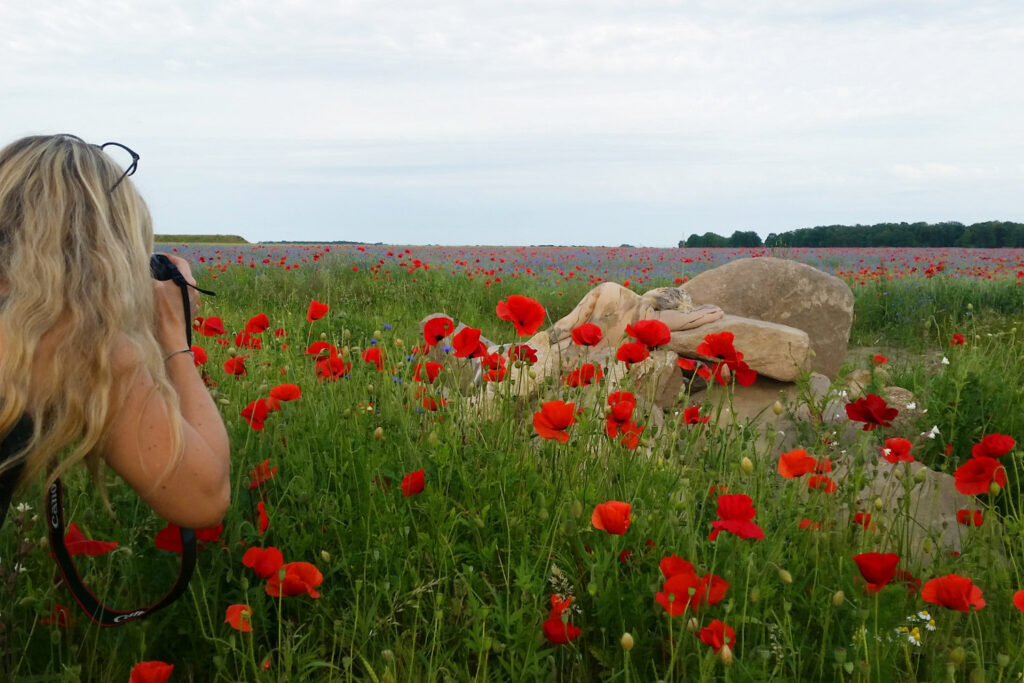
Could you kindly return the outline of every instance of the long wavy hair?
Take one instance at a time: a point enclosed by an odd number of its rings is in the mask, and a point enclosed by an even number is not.
[[[109,425],[132,382],[113,381],[113,349],[126,341],[135,347],[141,362],[133,371],[148,370],[170,407],[174,451],[180,459],[182,438],[177,396],[167,377],[155,331],[155,312],[149,262],[154,237],[149,211],[138,192],[115,161],[98,148],[70,135],[25,137],[0,150],[0,438],[5,437],[24,414],[32,418],[33,432],[26,446],[0,466],[0,472],[20,461],[25,465],[18,485],[23,485],[48,470],[50,483],[77,462],[84,460],[102,489],[100,458]],[[40,346],[45,337],[55,342],[52,352],[41,358]]]

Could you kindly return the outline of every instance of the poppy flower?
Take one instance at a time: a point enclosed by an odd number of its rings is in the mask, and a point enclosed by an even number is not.
[[[196,345],[191,345],[191,349],[195,366],[198,367],[206,363],[208,359],[208,354],[203,347]]]
[[[818,461],[807,453],[805,449],[797,449],[781,454],[779,459],[777,468],[780,475],[786,478],[796,478],[815,471]]]
[[[610,534],[617,535],[625,534],[630,524],[631,504],[614,500],[596,505],[591,520],[592,524],[596,529],[603,530]]]
[[[424,382],[432,384],[443,367],[440,363],[426,361],[428,362],[418,363],[414,366],[413,380],[417,382]]]
[[[425,487],[425,479],[424,470],[422,469],[410,473],[405,476],[401,484],[403,491],[403,497],[407,497],[421,493]]]
[[[631,420],[635,407],[635,397],[631,392],[625,391],[611,393],[607,400],[610,407],[610,411],[606,417],[606,434],[610,437],[614,438],[619,432],[621,427],[627,422]]]
[[[251,547],[244,553],[242,561],[243,565],[252,569],[261,578],[265,579],[277,574],[279,570],[284,564],[283,555],[281,551],[274,547],[263,548]]]
[[[649,357],[650,353],[647,347],[642,344],[633,342],[620,345],[616,352],[616,359],[629,365],[641,362]]]
[[[706,381],[711,381],[711,371],[705,363],[688,358],[681,357],[676,359],[676,364],[685,372],[695,372],[695,375],[701,377]]]
[[[372,347],[362,351],[361,356],[363,361],[374,364],[378,370],[383,370],[383,364],[384,360],[382,350],[378,347]]]
[[[1006,471],[999,461],[990,457],[972,457],[963,465],[956,469],[954,476],[954,482],[956,490],[966,495],[977,495],[989,492],[993,481],[1001,488],[1005,488],[1007,482]]]
[[[695,405],[684,409],[682,417],[682,423],[686,425],[703,424],[709,423],[710,415],[701,416],[699,413],[700,407]]]
[[[545,316],[545,310],[542,305],[532,298],[518,295],[510,295],[507,300],[500,300],[496,307],[496,314],[500,319],[513,322],[518,336],[531,336],[538,330],[543,323]]]
[[[250,476],[249,491],[260,486],[268,480],[275,477],[277,472],[277,467],[271,467],[271,460],[267,459],[262,463],[258,464],[254,469],[250,470]]]
[[[452,346],[454,350],[454,356],[461,358],[474,358],[479,357],[486,353],[486,349],[480,340],[481,330],[475,328],[465,327],[457,333],[456,333],[452,340]]]
[[[1014,593],[1012,601],[1015,607],[1020,611],[1024,612],[1024,590],[1019,590]]]
[[[323,574],[313,565],[306,562],[291,562],[284,565],[267,579],[265,592],[272,597],[288,597],[307,594],[312,598],[320,598],[320,593],[315,589],[323,582]],[[281,575],[281,568],[284,572],[283,579]]]
[[[304,354],[314,356],[319,360],[338,356],[338,351],[335,346],[325,341],[317,341],[312,344],[305,350]]]
[[[155,535],[154,540],[155,547],[161,550],[182,554],[183,550],[182,542],[180,532],[180,528],[176,525],[168,523]]]
[[[1017,442],[1010,436],[996,433],[987,435],[982,439],[981,443],[977,444],[972,447],[972,457],[981,457],[998,458],[1012,450]]]
[[[569,387],[588,386],[594,382],[602,379],[603,375],[603,370],[599,364],[591,363],[586,363],[579,368],[572,370],[563,380],[564,384]]]
[[[224,370],[226,374],[237,376],[246,375],[245,360],[243,356],[236,356],[227,359],[224,363]]]
[[[695,569],[693,564],[673,554],[663,558],[659,563],[659,568],[666,580],[677,574],[684,573],[695,573]]]
[[[799,527],[804,530],[821,530],[821,523],[807,518],[803,518],[799,524]]]
[[[537,351],[528,345],[523,344],[521,345],[515,345],[510,348],[508,352],[508,357],[511,362],[521,361],[531,365],[538,361]]]
[[[984,608],[986,603],[982,596],[982,591],[978,586],[974,585],[971,579],[954,574],[944,576],[931,579],[925,583],[921,593],[921,599],[928,603],[941,605],[950,609],[963,612],[969,612],[971,607],[977,610]]]
[[[872,515],[869,513],[862,512],[858,512],[854,514],[853,521],[854,524],[862,527],[865,529],[869,529]]]
[[[563,599],[556,595],[551,595],[552,606],[547,619],[542,625],[542,630],[546,638],[554,644],[566,644],[579,636],[583,632],[579,628],[569,623],[567,618],[563,619],[563,615],[568,609],[572,600],[572,595]]]
[[[664,322],[654,319],[641,320],[632,325],[627,325],[625,329],[626,334],[635,339],[649,350],[665,345],[671,341],[671,332],[668,326]]]
[[[749,496],[742,494],[720,495],[717,500],[717,513],[720,519],[712,522],[713,529],[710,533],[709,540],[715,541],[722,531],[727,531],[745,539],[752,539],[759,540],[764,538],[764,532],[752,519],[757,515]]]
[[[447,402],[443,397],[436,400],[426,395],[422,400],[422,406],[424,410],[433,412],[438,410],[447,406]]]
[[[288,383],[278,385],[272,388],[269,393],[270,397],[277,401],[293,401],[301,398],[301,390],[298,385]]]
[[[264,428],[264,423],[268,414],[269,410],[266,399],[260,398],[249,403],[240,414],[249,424],[253,430],[260,431]]]
[[[723,600],[729,587],[728,582],[718,576],[709,573],[699,577],[695,571],[680,571],[667,578],[663,587],[663,591],[656,593],[655,600],[672,616],[682,616],[688,607],[698,613],[705,605],[712,606]]]
[[[964,335],[958,333],[954,333],[949,343],[950,346],[954,346],[965,345],[966,341]]]
[[[889,427],[899,413],[897,409],[889,407],[884,399],[874,394],[870,394],[845,406],[848,418],[853,421],[864,422],[863,432],[873,430],[879,426]]]
[[[498,353],[484,355],[481,359],[482,368],[484,368],[483,381],[488,382],[499,382],[504,379],[507,374],[505,357]]]
[[[717,333],[709,334],[704,337],[704,341],[695,348],[696,353],[709,358],[714,358],[729,363],[742,359],[742,355],[737,352],[733,345],[734,339],[734,335],[730,330]]]
[[[617,426],[617,434],[612,436],[617,439],[620,445],[629,450],[635,450],[639,444],[639,438],[645,428],[636,424],[632,421],[625,421]]]
[[[959,509],[956,516],[959,524],[968,526],[979,527],[983,524],[983,514],[981,510],[977,510]]]
[[[875,354],[872,359],[873,365],[880,366],[886,364],[888,360],[886,356],[878,354]]]
[[[258,334],[263,332],[269,328],[269,319],[264,312],[250,318],[247,322],[244,328],[244,332],[252,334]]]
[[[830,477],[823,475],[812,475],[808,480],[808,488],[813,489],[820,490],[826,493],[834,493],[837,489],[837,484]]]
[[[546,402],[541,406],[541,410],[533,415],[533,425],[539,436],[546,439],[555,439],[562,443],[567,442],[570,437],[564,430],[576,422],[574,403],[565,403],[557,400]]]
[[[324,317],[329,310],[329,305],[325,303],[322,303],[314,299],[310,303],[307,312],[307,321],[311,323]]]
[[[892,580],[900,559],[896,553],[884,553],[870,552],[857,555],[852,557],[866,583],[865,592],[876,593]]]
[[[593,346],[599,343],[603,337],[603,330],[598,326],[591,323],[585,323],[573,329],[571,334],[574,344],[582,346]]]
[[[449,317],[439,316],[430,319],[424,323],[424,338],[426,346],[431,346],[435,345],[448,336],[454,331],[455,327],[454,322]]]
[[[99,556],[110,552],[118,546],[118,542],[106,542],[86,539],[76,523],[72,522],[69,526],[64,540],[66,548],[71,555],[78,555]]]
[[[251,622],[252,610],[248,604],[233,604],[228,607],[226,611],[225,623],[229,624],[236,630],[243,632],[252,632]]]
[[[139,662],[131,669],[129,683],[165,683],[171,675],[175,666],[158,660]]]
[[[347,363],[337,355],[333,355],[327,358],[323,358],[316,361],[315,368],[317,376],[335,381],[340,378],[348,375],[351,369],[351,363]]]
[[[258,531],[261,536],[266,531],[269,525],[269,518],[266,512],[264,501],[258,501],[257,508],[259,518],[258,523]]]
[[[912,444],[909,440],[897,437],[885,440],[885,446],[881,451],[882,456],[889,462],[894,464],[900,462],[913,462],[914,459],[910,452]]]
[[[202,320],[199,327],[199,331],[203,336],[214,337],[225,334],[225,329],[221,320],[219,317],[210,317]]]
[[[235,345],[240,348],[245,348],[262,349],[262,342],[260,338],[244,331],[237,334],[234,341]]]
[[[735,643],[735,633],[733,629],[722,622],[718,619],[714,619],[707,627],[702,628],[699,632],[699,637],[702,642],[711,647],[716,654],[725,646],[732,647]]]
[[[51,609],[50,614],[39,618],[40,625],[47,626],[54,626],[65,630],[74,624],[71,609],[61,604],[55,604]]]

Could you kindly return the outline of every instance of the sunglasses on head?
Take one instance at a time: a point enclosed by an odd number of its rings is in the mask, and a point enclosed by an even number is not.
[[[102,151],[109,147],[114,147],[123,150],[129,154],[131,158],[131,162],[122,174],[110,189],[108,193],[112,193],[125,178],[134,174],[137,169],[140,157],[135,151],[120,143],[116,142],[107,142],[100,145],[94,145]]]

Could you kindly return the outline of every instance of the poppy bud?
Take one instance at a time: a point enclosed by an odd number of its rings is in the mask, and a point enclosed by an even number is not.
[[[342,335],[343,339],[347,340],[351,338],[351,332],[348,328],[344,328],[342,332]]]
[[[972,303],[968,303],[965,308],[969,311],[973,311],[973,305]]]
[[[270,387],[266,384],[261,384],[257,392],[263,394],[268,392]]]
[[[832,599],[832,604],[836,607],[840,607],[844,603],[845,599],[845,594],[843,590],[838,590],[833,594]]]
[[[237,348],[233,347],[228,347],[227,352],[229,356],[233,358],[233,357],[237,356],[237,352],[238,354]]]
[[[536,378],[537,376],[536,372],[532,369],[528,371],[528,376],[531,378]]]
[[[880,497],[876,497],[873,504],[876,510],[882,510],[884,505],[883,501]]]
[[[395,346],[400,348],[404,346],[404,343],[402,339],[398,338],[397,337],[394,341]]]
[[[387,661],[394,661],[395,657],[393,651],[389,649],[386,649],[381,652],[381,657]]]
[[[899,480],[902,480],[903,476],[904,476],[904,472],[902,468],[893,468],[892,471],[894,477]]]
[[[753,470],[753,463],[749,457],[744,457],[741,461],[741,469],[744,474],[751,474]]]
[[[927,470],[923,467],[915,472],[914,476],[915,482],[920,483],[924,481],[927,477]]]
[[[433,446],[437,446],[440,441],[438,435],[434,432],[429,432],[427,439],[428,443]]]
[[[582,517],[583,512],[583,507],[582,502],[578,500],[573,500],[570,507],[572,515],[576,518]]]
[[[378,329],[377,329],[373,332],[372,336],[374,339],[378,339],[382,336],[382,332]]]
[[[687,628],[690,632],[694,633],[698,632],[699,628],[699,623],[695,617],[691,617],[687,623]]]
[[[375,388],[376,387],[372,383],[367,385],[367,392],[372,394]]]
[[[783,411],[783,406],[780,400],[776,400],[772,406],[772,410],[775,415],[781,415]]]
[[[990,485],[989,490],[990,495],[996,496],[1000,493],[1001,489],[1000,485],[996,481],[992,481]]]
[[[587,593],[592,597],[596,597],[598,593],[598,587],[596,583],[592,581],[588,583],[587,588]]]
[[[958,646],[950,652],[949,661],[955,665],[962,664],[965,660],[967,655],[966,650],[962,647]]]
[[[327,339],[327,335],[326,332],[321,332],[320,336],[320,340],[325,340]]]
[[[384,436],[384,432],[383,427],[378,426],[373,433],[374,438],[377,440],[383,441],[385,437]]]
[[[320,555],[322,560],[326,563],[330,563],[331,559],[331,556],[329,552],[325,550],[321,550]]]
[[[791,574],[788,570],[780,568],[778,572],[779,579],[785,584],[790,584],[793,582],[793,578]]]
[[[971,671],[969,678],[970,683],[982,683],[986,680],[985,675],[985,670],[982,668],[976,668]]]
[[[930,553],[933,549],[933,545],[930,539],[925,538],[922,544],[922,548],[926,553]]]
[[[629,632],[624,632],[620,639],[620,644],[623,649],[627,651],[631,651],[634,645],[634,640],[632,636]]]
[[[226,398],[220,398],[219,400],[218,398],[218,403],[225,406],[230,405],[230,400]]]
[[[760,599],[760,591],[758,586],[754,586],[754,587],[750,589],[748,596],[748,600],[752,603],[757,603]]]
[[[731,667],[733,663],[733,655],[730,646],[726,644],[721,647],[718,654],[723,666],[727,667]]]
[[[1010,661],[1009,655],[1005,653],[998,653],[996,657],[997,664],[1001,669],[1007,667]]]

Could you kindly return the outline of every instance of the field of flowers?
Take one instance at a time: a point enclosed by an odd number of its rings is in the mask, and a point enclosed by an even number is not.
[[[23,495],[0,534],[0,675],[21,681],[271,681],[664,680],[805,681],[1018,680],[1024,671],[1024,512],[1020,507],[1023,373],[1024,252],[1006,250],[741,250],[413,247],[378,245],[172,247],[217,297],[206,297],[195,330],[196,358],[228,424],[233,450],[234,501],[221,527],[201,531],[197,571],[182,600],[149,618],[109,630],[94,625],[54,579],[38,487]],[[734,258],[768,255],[799,259],[846,279],[857,298],[849,370],[866,367],[913,392],[921,414],[908,426],[872,394],[845,409],[857,437],[837,440],[836,425],[807,420],[801,427],[802,444],[779,457],[724,408],[737,387],[713,383],[704,400],[655,417],[641,394],[567,372],[531,399],[516,399],[511,382],[529,367],[529,350],[492,356],[442,322],[421,331],[419,320],[438,311],[496,341],[520,343],[566,313],[600,280],[626,282],[637,291],[677,283]],[[106,603],[125,608],[151,603],[170,587],[178,571],[176,534],[110,476],[110,514],[83,470],[65,480],[70,546],[84,580]],[[949,473],[978,504],[960,516],[961,551],[926,561],[905,544],[913,513],[905,505],[856,507],[857,486],[832,475],[833,465],[854,474],[879,461],[912,489],[912,460]],[[706,341],[742,379],[742,348],[713,337]],[[484,383],[462,389],[460,367],[482,363]],[[657,330],[634,330],[633,344],[656,346]]]

